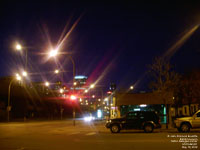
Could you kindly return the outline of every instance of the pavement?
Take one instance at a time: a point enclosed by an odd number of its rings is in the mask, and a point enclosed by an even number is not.
[[[109,129],[105,128],[105,121],[85,122],[81,120],[76,120],[76,124],[77,125],[73,126],[73,120],[56,120],[52,121],[34,121],[18,122],[0,123],[0,150],[64,150],[69,149],[78,150],[82,149],[83,150],[108,150],[112,149],[119,150],[123,149],[130,150],[141,150],[145,149],[152,150],[167,150],[171,149],[176,150],[182,149],[182,143],[178,142],[172,142],[172,141],[181,139],[177,137],[175,139],[174,136],[179,135],[184,135],[184,133],[178,133],[176,129],[171,127],[167,130],[163,125],[161,129],[155,129],[154,132],[149,134],[144,132],[143,130],[124,130],[117,134],[112,134]],[[189,133],[185,134],[186,135],[194,135],[200,137],[199,129],[197,133],[196,131]],[[198,140],[197,144],[200,145]],[[194,149],[197,150],[199,147]]]
[[[48,124],[50,122],[55,124],[58,123],[64,123],[66,125],[65,123],[67,122],[68,123],[67,126],[72,127],[73,127],[73,119],[64,119],[62,120],[28,120],[24,121],[20,120],[12,122],[0,122],[0,125],[18,124],[35,124],[39,123],[46,124],[44,123]],[[96,121],[86,122],[82,119],[78,118],[80,119],[76,119],[76,126],[80,126],[82,130],[83,129],[88,129],[88,125],[94,128],[95,126],[96,131],[103,132],[109,131],[110,130],[105,127],[106,121],[107,120],[100,120]],[[161,128],[159,129],[154,129],[154,132],[167,132],[172,133],[177,132],[177,129],[172,126],[173,125],[168,125],[168,129],[166,128],[166,124],[161,124]],[[138,130],[134,130],[134,129],[132,130],[126,130],[135,132],[134,131],[138,132]],[[200,131],[199,129],[192,129],[198,132],[199,131]],[[142,129],[141,131],[143,131]]]

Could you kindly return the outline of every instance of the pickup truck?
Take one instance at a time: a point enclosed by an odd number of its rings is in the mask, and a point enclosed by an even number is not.
[[[194,115],[190,117],[184,117],[178,118],[174,121],[175,129],[176,127],[179,132],[189,132],[191,128],[200,128],[200,110],[199,110],[195,113],[194,114]]]

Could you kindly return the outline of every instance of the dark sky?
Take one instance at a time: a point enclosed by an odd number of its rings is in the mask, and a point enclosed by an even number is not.
[[[46,52],[50,42],[53,46],[58,45],[62,32],[67,33],[79,17],[81,17],[77,25],[65,41],[60,51],[70,53],[74,60],[76,65],[76,74],[89,76],[89,82],[99,81],[98,84],[108,86],[110,82],[116,82],[118,87],[127,87],[139,81],[137,87],[142,89],[147,87],[145,80],[149,77],[145,76],[147,69],[147,65],[150,64],[155,56],[162,56],[171,47],[184,35],[200,22],[200,7],[199,3],[192,2],[184,3],[182,1],[176,2],[172,2],[162,1],[162,3],[138,2],[131,3],[127,2],[120,3],[98,2],[85,2],[69,1],[65,2],[53,1],[49,2],[40,0],[42,1],[19,1],[15,2],[9,1],[1,1],[0,10],[0,67],[1,69],[0,76],[7,76],[13,74],[22,68],[23,64],[23,55],[16,52],[12,47],[14,42],[18,41],[22,43],[27,47],[29,60],[29,72],[34,73],[31,78],[36,78],[42,80],[53,80],[54,76],[51,73],[60,63],[66,71],[64,77],[66,82],[70,82],[72,78],[72,64],[66,55],[60,55],[56,62],[52,60],[46,60],[45,55],[40,54]],[[200,29],[197,29],[182,45],[171,57],[171,61],[175,66],[176,70],[182,73],[200,67]]]

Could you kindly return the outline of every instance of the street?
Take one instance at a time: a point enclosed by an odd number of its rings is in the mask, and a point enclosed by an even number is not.
[[[111,134],[109,130],[104,127],[104,123],[100,122],[94,123],[85,123],[82,121],[76,121],[76,126],[74,127],[71,120],[66,120],[62,121],[52,121],[16,123],[0,123],[0,150],[62,150],[71,149],[76,150],[81,149],[85,150],[96,149],[129,149],[133,150],[144,149],[166,149],[166,150],[170,149],[177,150],[182,149],[182,143],[178,142],[171,141],[179,138],[173,138],[178,135],[180,136],[185,135],[197,136],[197,139],[200,135],[199,129],[198,131],[192,130],[189,134],[184,134],[178,133],[175,129],[167,130],[155,130],[154,133],[147,134],[140,130],[122,131],[118,134]],[[198,147],[193,148],[198,150]],[[199,140],[197,144],[199,147]]]

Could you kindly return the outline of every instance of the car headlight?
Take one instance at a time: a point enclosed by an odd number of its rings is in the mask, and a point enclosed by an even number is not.
[[[108,123],[109,123],[112,121],[110,120],[105,121]]]
[[[89,122],[96,119],[94,118],[96,117],[88,116],[86,117],[84,117],[84,121]]]

